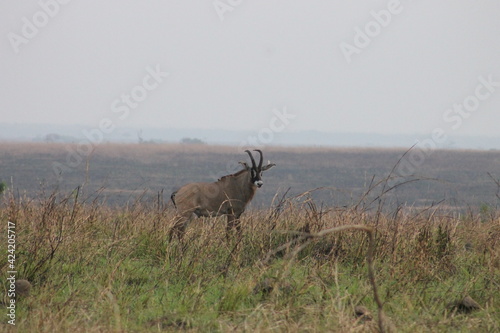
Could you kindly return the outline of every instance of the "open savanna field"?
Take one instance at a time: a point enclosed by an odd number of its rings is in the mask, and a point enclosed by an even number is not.
[[[85,146],[65,144],[46,144],[0,143],[0,182],[4,182],[19,195],[27,195],[31,197],[43,196],[56,190],[62,193],[71,192],[80,185],[87,200],[98,195],[102,203],[109,205],[120,205],[161,195],[165,203],[169,201],[170,193],[189,182],[198,181],[214,181],[241,168],[238,161],[250,162],[243,148],[223,146],[166,144],[101,144],[90,153]],[[388,176],[406,150],[399,149],[323,148],[297,148],[269,147],[263,149],[265,162],[270,161],[278,165],[264,174],[265,183],[252,202],[252,207],[268,208],[276,195],[281,196],[288,190],[287,196],[292,197],[314,189],[310,195],[318,205],[323,204],[332,207],[350,206],[356,204],[369,187]],[[470,208],[495,207],[498,203],[498,187],[494,180],[500,178],[500,151],[466,151],[438,150],[427,154],[414,148],[414,154],[409,153],[401,164],[402,178],[396,170],[392,175],[392,184],[411,181],[404,186],[399,186],[385,195],[387,201],[397,205],[426,207],[445,200],[440,204],[464,211]],[[418,165],[410,171],[407,165]]]
[[[500,332],[500,219],[499,200],[500,152],[434,151],[412,174],[402,177],[390,171],[402,161],[404,150],[301,148],[264,148],[264,158],[278,165],[263,175],[264,185],[257,193],[251,208],[242,215],[242,235],[235,233],[226,239],[225,218],[194,219],[182,240],[167,238],[176,214],[169,200],[171,191],[189,181],[210,181],[231,172],[239,160],[247,161],[248,156],[234,147],[175,145],[100,145],[87,157],[72,161],[76,146],[45,144],[9,144],[0,144],[0,180],[9,187],[0,196],[1,245],[7,250],[9,221],[15,232],[15,277],[31,282],[29,295],[18,290],[15,306],[17,332],[151,332],[174,331],[213,332],[243,331],[312,332]],[[4,249],[0,262],[4,282],[3,303],[9,304],[7,276],[11,263]],[[5,306],[0,331],[13,331]]]

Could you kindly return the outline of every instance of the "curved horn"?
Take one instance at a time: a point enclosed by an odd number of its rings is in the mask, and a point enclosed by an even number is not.
[[[263,162],[263,154],[261,150],[257,149],[253,150],[256,151],[260,154],[260,161],[258,166],[258,170],[261,171]]]
[[[252,163],[252,167],[254,170],[258,170],[256,168],[256,164],[252,154],[249,150],[245,150],[246,154],[247,152],[250,157]]]

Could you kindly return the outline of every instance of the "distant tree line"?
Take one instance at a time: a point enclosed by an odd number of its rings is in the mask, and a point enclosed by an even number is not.
[[[180,142],[183,144],[206,144],[203,140],[196,138],[189,138],[185,137],[187,138],[182,138]]]

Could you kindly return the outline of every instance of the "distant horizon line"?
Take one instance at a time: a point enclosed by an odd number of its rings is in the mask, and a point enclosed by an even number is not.
[[[277,150],[281,149],[286,150],[290,149],[333,150],[366,150],[381,151],[392,150],[409,151],[413,149],[421,149],[411,146],[380,146],[374,145],[370,146],[354,145],[341,145],[311,144],[269,144],[261,146],[255,146],[255,148]],[[164,145],[189,147],[197,149],[208,148],[239,148],[240,144],[222,143],[218,142],[204,143],[183,143],[178,141],[148,142],[105,141],[105,142],[93,144],[99,146],[114,145],[119,146],[124,145],[137,146],[141,145],[151,147]],[[79,142],[65,142],[61,141],[57,142],[18,140],[7,140],[0,138],[0,143],[6,144],[23,145],[58,145],[63,146],[67,145],[76,146],[80,144]],[[443,147],[431,148],[432,151],[449,151],[458,152],[463,151],[478,152],[499,151],[500,148],[467,148],[458,147]]]
[[[281,133],[290,135],[308,132],[314,132],[319,134],[340,135],[365,135],[388,136],[423,136],[427,135],[432,131],[426,132],[422,132],[416,131],[408,133],[397,133],[399,132],[386,133],[371,131],[372,132],[342,131],[332,131],[313,129],[300,129],[296,130],[288,130]],[[151,125],[146,125],[142,126],[138,125],[128,125],[117,127],[117,129],[122,131],[129,130],[135,130],[139,131],[144,129],[161,130],[188,131],[223,131],[235,133],[248,132],[255,132],[257,129],[238,129],[216,128],[184,127],[175,127]],[[97,126],[95,124],[73,123],[65,124],[46,122],[6,122],[0,121],[0,126],[40,126],[63,127],[69,127],[92,128]],[[462,138],[466,137],[477,138],[500,138],[500,134],[493,135],[487,134],[464,134],[456,133],[448,136]],[[48,133],[51,134],[59,134],[57,133]]]

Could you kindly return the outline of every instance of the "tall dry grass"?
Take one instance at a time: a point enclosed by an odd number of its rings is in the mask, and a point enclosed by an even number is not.
[[[382,325],[374,319],[382,307],[385,314],[383,330],[409,332],[443,331],[484,332],[500,330],[500,216],[498,211],[471,211],[467,215],[454,214],[438,206],[417,210],[401,206],[392,211],[371,210],[362,205],[337,208],[316,204],[307,193],[294,197],[277,196],[270,209],[247,211],[242,218],[243,233],[241,239],[236,235],[227,242],[224,218],[197,219],[191,223],[183,240],[168,242],[166,238],[176,214],[160,194],[154,199],[144,200],[140,197],[126,206],[111,208],[103,204],[99,196],[91,196],[78,188],[69,193],[48,193],[33,199],[11,192],[4,195],[0,213],[0,220],[16,222],[18,278],[28,279],[33,285],[31,296],[18,301],[18,329],[27,332],[83,331],[87,332],[188,330],[195,331],[328,331],[341,332],[378,331]],[[374,229],[373,276],[378,288],[379,302],[375,299],[366,261],[370,235],[353,229],[329,233],[323,231],[355,224]],[[480,304],[480,310],[466,314],[453,302],[469,295]],[[359,318],[353,313],[358,304],[367,307],[374,315]],[[7,257],[0,258],[1,271],[6,271]],[[5,233],[1,233],[0,242],[7,245]]]

